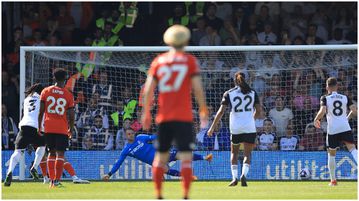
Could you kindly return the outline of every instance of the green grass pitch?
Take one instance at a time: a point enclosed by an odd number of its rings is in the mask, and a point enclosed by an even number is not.
[[[321,181],[291,182],[263,181],[248,181],[248,187],[242,187],[239,185],[235,187],[227,187],[229,182],[195,181],[192,186],[190,196],[191,199],[353,199],[357,200],[357,182],[353,181],[339,181],[338,186],[334,187],[327,186],[328,182]],[[122,181],[118,182],[93,182],[90,184],[73,184],[69,182],[63,182],[64,188],[49,189],[48,186],[38,182],[13,182],[11,187],[2,187],[2,199],[154,199],[154,190],[153,183],[149,181]],[[181,185],[179,181],[172,181],[164,183],[164,199],[181,199]]]

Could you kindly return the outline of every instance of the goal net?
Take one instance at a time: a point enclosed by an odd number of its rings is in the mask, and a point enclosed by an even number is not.
[[[237,71],[242,71],[251,87],[258,93],[260,102],[264,109],[256,123],[258,137],[249,174],[249,179],[273,179],[278,180],[299,179],[298,173],[306,166],[312,173],[312,179],[327,179],[329,176],[326,165],[327,156],[325,151],[326,122],[323,120],[321,129],[315,129],[312,122],[320,105],[320,98],[325,92],[325,81],[329,76],[338,77],[340,84],[339,92],[346,95],[356,103],[357,99],[357,47],[352,45],[330,46],[261,46],[223,47],[188,47],[187,50],[198,58],[210,113],[211,121],[220,105],[223,93],[234,86],[233,77]],[[47,86],[53,84],[52,69],[59,67],[65,68],[69,74],[66,87],[73,92],[76,104],[76,132],[72,137],[68,154],[68,160],[73,163],[78,174],[88,179],[99,179],[101,174],[106,173],[117,159],[126,142],[124,128],[131,127],[142,134],[139,118],[142,106],[141,93],[151,61],[160,53],[166,51],[167,47],[123,47],[107,48],[65,47],[27,47],[22,49],[21,84],[22,93],[26,87],[38,82]],[[199,161],[194,162],[194,171],[199,179],[230,179],[230,150],[229,111],[224,115],[213,137],[208,137],[205,130],[199,128],[198,108],[194,101],[196,152],[203,155],[213,152],[214,158],[213,162]],[[150,177],[148,166],[128,158],[113,179],[138,179]],[[344,151],[346,147],[342,147],[337,157],[338,167],[338,177],[345,179],[356,178],[356,166],[350,155]],[[355,141],[357,138],[357,120],[350,120]],[[153,124],[150,134],[156,134],[156,125]],[[177,163],[171,164],[174,169],[179,168]],[[93,164],[92,168],[86,168],[89,164]],[[156,112],[156,106],[153,110],[153,117]]]

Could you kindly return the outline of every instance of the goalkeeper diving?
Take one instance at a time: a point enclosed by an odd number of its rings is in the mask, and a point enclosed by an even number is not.
[[[123,162],[128,155],[150,165],[152,165],[155,155],[156,151],[154,147],[150,142],[151,142],[157,138],[157,135],[153,135],[139,134],[135,137],[135,131],[131,128],[124,130],[127,137],[128,142],[122,151],[118,160],[114,165],[110,172],[103,176],[103,180],[107,181],[120,167]],[[205,160],[211,162],[213,155],[209,153],[206,157],[198,154],[193,154],[193,161],[200,160]],[[181,176],[180,171],[171,169],[167,166],[165,170],[165,173],[172,176]],[[178,151],[174,149],[170,153],[170,157],[169,162],[178,160],[176,156]],[[194,175],[193,179],[197,179]]]

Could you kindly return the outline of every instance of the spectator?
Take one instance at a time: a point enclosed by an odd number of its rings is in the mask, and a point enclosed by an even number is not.
[[[114,93],[114,89],[113,85],[109,83],[108,78],[108,74],[106,70],[104,69],[102,69],[99,74],[99,79],[98,84],[94,84],[92,90],[92,94],[98,93],[99,95],[99,101],[98,103],[99,105],[104,107],[105,113],[106,113],[112,110],[112,102],[115,95]]]
[[[295,110],[294,112],[295,120],[296,120],[295,124],[297,128],[298,133],[303,134],[308,123],[313,122],[314,120],[316,109],[312,107],[311,100],[312,99],[308,96],[309,97],[305,97],[303,105],[303,109]]]
[[[8,115],[6,106],[3,103],[2,105],[2,150],[12,150],[15,148],[14,144],[16,136],[18,132],[18,129],[14,120]]]
[[[248,70],[245,63],[246,60],[245,55],[244,53],[240,53],[236,58],[237,64],[236,66],[231,68],[230,72],[230,76],[233,80],[235,73],[238,73],[236,72],[240,71],[244,74],[246,79],[250,78]]]
[[[105,41],[106,46],[118,46],[123,44],[123,42],[122,42],[117,34],[113,34],[113,28],[114,28],[112,23],[106,22],[105,24],[105,28],[104,28],[102,40]]]
[[[169,17],[167,26],[169,27],[175,24],[179,24],[185,26],[189,26],[190,20],[188,15],[186,15],[185,9],[185,5],[184,7],[183,3],[177,3],[174,8],[173,15],[174,16],[170,18]]]
[[[94,149],[99,150],[112,150],[114,146],[114,138],[112,134],[109,130],[108,128],[104,128],[103,125],[103,119],[101,115],[97,115],[94,119],[94,124],[86,133],[84,139],[89,138],[92,140]]]
[[[85,136],[82,143],[82,148],[85,150],[93,150],[95,149],[94,146],[92,139],[90,135],[85,135]]]
[[[285,29],[289,30],[289,37],[292,42],[295,38],[299,36],[304,39],[307,28],[307,21],[304,17],[303,10],[301,5],[297,5],[295,6],[294,7],[294,11],[289,15],[291,16],[287,18],[283,18],[284,22],[283,26],[284,26]]]
[[[33,39],[32,39],[27,42],[29,44],[27,45],[36,46],[46,46],[47,44],[47,43],[44,39],[43,41],[43,37],[40,29],[35,29],[33,32]]]
[[[16,85],[14,84],[16,81],[15,77],[10,77],[7,71],[2,71],[2,102],[6,107],[7,111],[7,115],[11,117],[17,122],[18,122],[19,114],[19,94]]]
[[[279,143],[281,152],[282,151],[290,151],[297,150],[298,148],[299,142],[299,138],[298,136],[294,134],[294,126],[292,122],[289,122],[286,128],[286,135],[280,138],[280,143]]]
[[[115,142],[115,149],[118,150],[123,149],[124,146],[127,141],[126,139],[125,130],[129,128],[132,124],[132,119],[128,118],[127,118],[123,120],[123,123],[122,128],[117,131]]]
[[[269,13],[269,9],[268,6],[264,5],[262,6],[261,6],[259,15],[257,15],[257,28],[259,32],[263,32],[264,31],[264,27],[266,24],[270,24],[274,23],[274,20],[270,17]]]
[[[304,45],[305,43],[302,37],[300,36],[296,36],[293,40],[293,45]]]
[[[198,46],[201,38],[205,36],[206,34],[206,22],[204,18],[203,17],[199,17],[201,18],[198,18],[196,24],[196,28],[192,29],[192,32],[191,41],[193,45]]]
[[[293,105],[296,110],[302,110],[304,107],[304,101],[307,97],[308,98],[311,100],[311,106],[313,109],[317,109],[319,106],[319,98],[315,97],[309,95],[309,90],[310,86],[305,84],[301,85],[299,86],[301,87],[296,88],[293,94],[294,98],[293,101]]]
[[[344,40],[343,34],[343,30],[339,28],[335,28],[337,29],[334,29],[332,40],[327,41],[326,44],[350,44],[351,42],[345,39]]]
[[[240,8],[237,8],[233,15],[233,21],[234,27],[237,32],[239,32],[239,35],[242,36],[246,35],[248,32],[249,26],[247,17],[245,16],[243,7],[238,7]]]
[[[292,110],[284,106],[285,102],[284,103],[285,100],[283,96],[277,96],[275,100],[275,108],[272,108],[269,112],[269,116],[274,122],[276,129],[278,137],[280,137],[284,136],[286,132],[285,132],[289,121],[294,117]]]
[[[272,29],[272,25],[268,23],[264,25],[264,31],[259,33],[257,37],[258,37],[258,41],[263,45],[272,45],[277,43],[277,38],[276,34],[273,33]]]
[[[324,44],[324,43],[323,39],[322,39],[317,36],[317,32],[318,26],[314,24],[310,24],[308,27],[307,37],[306,39],[306,43],[307,45]]]
[[[206,28],[206,35],[204,36],[200,39],[199,44],[201,46],[219,46],[221,43],[221,39],[219,35],[218,34],[217,30],[212,27],[212,25],[208,25]]]
[[[220,18],[216,17],[217,8],[215,4],[211,3],[207,8],[205,16],[204,16],[206,20],[208,26],[210,26],[215,30],[218,32],[222,27],[223,26],[223,22]]]
[[[99,94],[98,93],[94,93],[90,99],[88,105],[88,106],[85,111],[80,114],[79,115],[78,121],[76,122],[76,126],[81,129],[90,129],[94,124],[94,119],[95,117],[100,115],[101,116],[103,121],[102,124],[104,128],[108,129],[109,127],[108,117],[103,107],[98,104],[99,96]]]
[[[75,27],[75,22],[73,18],[68,12],[66,9],[66,6],[60,6],[59,9],[59,17],[58,15],[57,20],[58,26],[57,31],[59,31],[63,45],[69,45],[73,44],[72,35],[73,31]]]
[[[221,20],[225,20],[231,17],[232,13],[232,3],[218,2],[214,2],[214,5],[215,3],[217,9],[216,10],[216,17],[220,18]]]
[[[222,126],[222,123],[220,123],[215,127],[213,135],[210,138],[208,135],[204,135],[203,142],[203,146],[204,146],[206,150],[211,150],[228,151],[230,146],[230,140],[229,135],[230,137],[229,129]],[[208,129],[207,129],[205,133],[207,133]]]
[[[226,41],[228,38],[232,38],[234,40],[234,44],[239,45],[240,43],[240,36],[239,31],[235,29],[233,25],[231,20],[229,19],[224,21],[224,26],[220,29],[219,33],[222,42]]]
[[[113,30],[112,28],[112,33],[114,34],[118,34],[123,27],[124,25],[124,21],[123,23],[120,19],[120,14],[118,10],[116,9],[112,10],[112,12],[111,17],[107,18],[106,21],[108,23],[112,24]]]
[[[323,133],[316,129],[312,122],[306,126],[304,135],[302,139],[299,144],[299,150],[312,151],[323,151],[325,147],[324,146],[324,138]]]
[[[266,110],[265,108],[261,108],[263,109],[261,110],[259,115],[255,120],[255,124],[257,133],[259,133],[263,131],[263,128],[264,122],[267,118],[266,117]],[[260,100],[264,98],[261,96],[259,96],[259,103],[260,101],[261,105],[263,105],[262,102],[264,101]]]
[[[104,30],[105,26],[105,24],[107,20],[110,16],[111,13],[110,12],[108,9],[102,8],[101,11],[101,17],[97,19],[96,20],[96,27],[102,30]]]
[[[316,12],[313,16],[309,22],[310,23],[316,25],[316,36],[323,40],[324,44],[328,39],[328,31],[330,31],[330,26],[331,24],[329,16],[327,15],[328,9],[326,5],[321,3]]]
[[[114,128],[119,129],[120,127],[118,126],[122,125],[123,115],[124,114],[123,107],[123,101],[121,100],[117,100],[116,103],[115,107],[116,111],[113,112],[110,116],[114,126]]]
[[[127,87],[122,90],[123,111],[123,120],[127,118],[133,119],[136,111],[135,111],[137,107],[138,103],[137,99],[133,95],[131,90],[132,89]]]
[[[260,15],[260,12],[262,8],[262,6],[266,6],[269,10],[269,16],[272,18],[278,18],[280,14],[280,3],[276,2],[257,2],[255,6],[255,13],[256,15]]]
[[[352,28],[353,21],[353,17],[350,10],[344,7],[337,9],[337,11],[335,19],[333,20],[332,29],[335,33],[335,29],[340,29],[343,31],[343,35],[346,35]],[[357,12],[356,10],[353,12]]]
[[[49,41],[48,46],[61,46],[61,41],[59,37],[59,34],[57,33],[53,33],[55,34],[50,35],[48,41]]]
[[[260,73],[267,81],[267,82],[275,75],[279,75],[280,73],[276,66],[275,67],[273,61],[273,57],[272,55],[268,55],[263,57],[263,61],[261,69],[258,73]]]
[[[270,119],[268,118],[263,120],[263,131],[259,132],[257,138],[257,144],[258,150],[264,151],[275,150],[276,150],[278,145],[277,144],[276,134],[274,130],[273,123],[274,122]]]

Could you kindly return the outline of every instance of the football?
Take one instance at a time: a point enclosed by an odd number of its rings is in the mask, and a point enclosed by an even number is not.
[[[300,171],[299,176],[301,180],[309,180],[311,177],[311,172],[308,168],[304,168]]]

